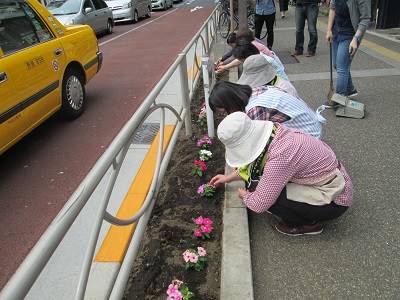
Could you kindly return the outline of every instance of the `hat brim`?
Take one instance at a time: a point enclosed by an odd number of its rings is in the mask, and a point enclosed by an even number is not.
[[[271,69],[269,70],[264,70],[258,73],[254,73],[250,74],[245,72],[243,72],[241,76],[237,82],[238,84],[247,85],[248,85],[253,88],[261,86],[266,84],[274,79],[276,75],[276,71],[274,69],[271,73]]]
[[[245,140],[241,144],[234,147],[226,147],[226,161],[229,166],[234,168],[244,166],[254,161],[261,154],[267,143],[271,135],[273,127],[273,123],[269,121],[263,121],[255,120],[251,122],[252,126]]]

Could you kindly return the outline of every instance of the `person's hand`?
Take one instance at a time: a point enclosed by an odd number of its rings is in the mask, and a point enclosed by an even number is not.
[[[333,35],[332,30],[327,30],[325,38],[326,40],[326,42],[331,43],[333,39]]]
[[[359,46],[357,41],[356,39],[352,39],[352,41],[350,43],[349,48],[349,52],[350,56],[354,56],[357,51],[358,47]]]
[[[249,193],[246,189],[242,188],[239,188],[238,190],[238,194],[241,199],[245,199],[243,198]]]
[[[224,184],[228,182],[228,176],[221,174],[219,174],[215,176],[210,180],[209,184],[215,187],[219,187],[217,186]]]
[[[216,73],[219,74],[225,71],[225,67],[222,65],[221,65],[217,67]]]

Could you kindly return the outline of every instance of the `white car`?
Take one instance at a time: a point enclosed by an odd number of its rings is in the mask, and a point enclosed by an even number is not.
[[[108,33],[112,33],[114,24],[112,11],[103,0],[49,0],[46,7],[63,25],[86,24],[91,26],[97,34],[105,31]]]
[[[152,8],[150,0],[106,0],[108,7],[111,8],[113,14],[114,22],[122,22],[127,21],[137,23],[140,17],[150,17]]]
[[[173,7],[173,0],[151,0],[152,9],[157,9],[166,10]]]

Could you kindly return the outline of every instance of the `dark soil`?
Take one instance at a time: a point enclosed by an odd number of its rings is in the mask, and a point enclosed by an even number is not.
[[[180,133],[180,137],[177,143],[159,194],[138,256],[134,265],[124,299],[167,299],[166,291],[168,286],[173,279],[178,279],[184,281],[195,295],[193,299],[199,299],[206,300],[219,299],[220,287],[221,244],[222,224],[222,211],[224,192],[222,188],[218,188],[213,198],[204,198],[197,195],[196,190],[199,185],[207,182],[216,174],[224,172],[224,147],[216,137],[210,149],[214,157],[207,163],[208,169],[203,178],[191,176],[192,165],[198,154],[199,148],[196,147],[196,140],[207,131],[196,127],[197,115],[204,100],[203,87],[201,82],[191,105],[195,139],[186,139],[184,128]],[[203,245],[207,252],[207,264],[205,269],[199,272],[185,269],[182,253],[189,248],[196,248]],[[193,231],[195,227],[193,220],[196,216],[210,217],[214,222],[213,227],[212,238],[208,240],[197,239],[193,237]]]

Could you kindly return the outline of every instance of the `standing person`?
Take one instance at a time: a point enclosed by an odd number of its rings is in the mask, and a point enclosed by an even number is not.
[[[309,40],[307,52],[305,57],[310,57],[315,56],[317,46],[318,38],[317,30],[316,26],[319,9],[318,5],[321,0],[297,0],[296,5],[295,13],[296,31],[296,39],[295,50],[293,56],[303,55],[304,39],[304,33],[305,21],[307,20],[309,35]]]
[[[262,28],[265,21],[267,32],[267,46],[271,51],[273,44],[274,40],[274,36],[273,27],[275,22],[275,18],[276,10],[274,0],[256,0],[255,21],[255,38],[260,39]]]
[[[246,207],[257,213],[270,212],[282,220],[275,228],[280,232],[287,235],[319,234],[324,230],[321,222],[338,218],[352,205],[353,188],[351,179],[342,163],[337,159],[335,154],[329,146],[323,142],[298,130],[288,128],[284,125],[267,121],[253,121],[243,112],[236,112],[227,116],[219,125],[217,131],[218,137],[225,146],[226,150],[225,158],[228,165],[237,169],[228,175],[218,174],[211,179],[210,184],[216,186],[237,180],[243,180],[246,184],[246,189],[238,188],[238,193]]]
[[[353,84],[350,70],[352,60],[359,46],[370,21],[371,4],[370,0],[331,0],[326,36],[327,42],[332,43],[333,57],[333,63],[337,72],[336,89],[336,93],[346,96],[355,97],[358,93]]]
[[[286,13],[288,10],[288,1],[290,0],[279,0],[279,4],[281,15],[282,20],[284,17],[285,19]]]

